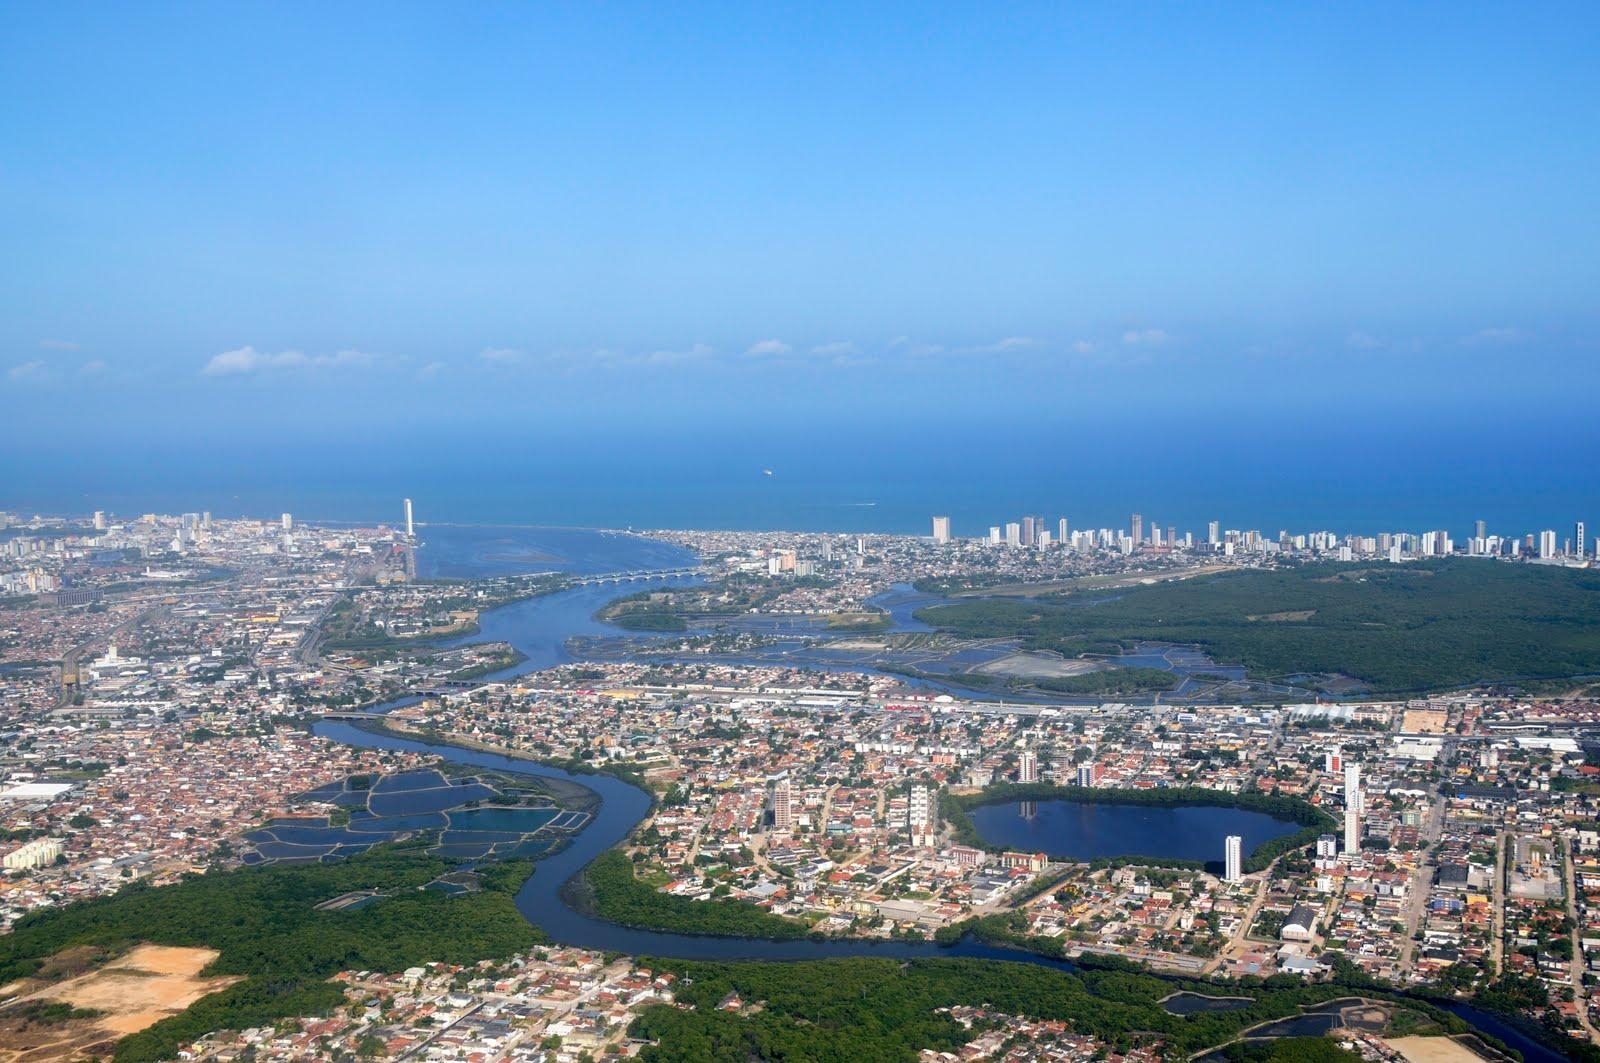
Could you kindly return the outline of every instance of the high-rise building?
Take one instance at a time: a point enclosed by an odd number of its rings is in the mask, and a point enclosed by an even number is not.
[[[404,498],[404,514],[405,534],[407,538],[414,538],[413,504],[411,498]]]
[[[1005,526],[1005,541],[1007,546],[1014,547],[1019,547],[1022,545],[1021,536],[1021,525],[1017,522],[1008,522]]]
[[[1143,519],[1141,514],[1137,513],[1133,513],[1130,518],[1131,530],[1131,538],[1136,547],[1143,543]]]
[[[1225,864],[1224,881],[1231,883],[1236,883],[1242,880],[1242,837],[1237,835],[1228,835],[1225,840]]]
[[[1002,541],[1002,530],[1000,526],[991,526],[989,532],[989,541],[991,545],[1000,545]]]
[[[1574,556],[1581,559],[1585,556],[1586,552],[1585,525],[1583,521],[1577,521],[1575,524],[1574,535]]]
[[[1021,520],[1020,545],[1024,547],[1032,547],[1036,544],[1037,530],[1034,516],[1026,516]]]
[[[919,784],[911,787],[908,800],[908,824],[913,830],[930,825],[932,821],[932,801],[929,787]]]
[[[946,516],[934,516],[932,520],[932,537],[934,542],[941,545],[950,543],[950,518]]]
[[[1487,538],[1486,521],[1480,519],[1475,522],[1475,538],[1481,540]]]
[[[1082,787],[1093,788],[1097,786],[1100,778],[1100,769],[1098,763],[1090,762],[1078,766],[1077,773],[1077,784]]]
[[[202,516],[202,528],[207,531],[211,530],[212,516],[210,511],[203,511]]]
[[[1345,802],[1344,823],[1344,846],[1346,854],[1355,854],[1360,852],[1362,807],[1363,801],[1360,785],[1360,767],[1356,762],[1346,761],[1344,765],[1344,798]]]
[[[1032,783],[1038,781],[1037,757],[1032,751],[1024,751],[1019,755],[1018,779],[1019,783]]]
[[[283,513],[281,517],[281,527],[284,532],[291,531],[293,527],[293,516],[289,513]]]
[[[1220,522],[1213,520],[1208,524],[1208,543],[1213,546],[1221,544]]]
[[[106,530],[107,524],[104,511],[94,511],[93,518],[93,527],[95,531],[102,532]]]
[[[1057,538],[1057,542],[1063,546],[1067,545],[1069,538],[1069,523],[1067,517],[1062,517],[1058,519]]]
[[[785,777],[779,779],[774,788],[772,803],[774,830],[786,831],[791,830],[793,823],[792,794],[790,780]]]
[[[1542,559],[1548,559],[1556,557],[1556,532],[1552,530],[1546,530],[1539,533],[1538,544],[1538,556]]]
[[[1316,845],[1316,859],[1321,860],[1331,860],[1337,857],[1338,849],[1338,838],[1332,834],[1324,834],[1319,836]]]

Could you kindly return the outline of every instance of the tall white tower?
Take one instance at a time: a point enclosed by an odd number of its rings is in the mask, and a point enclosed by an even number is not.
[[[1230,835],[1225,838],[1225,866],[1224,881],[1231,883],[1242,881],[1242,836]]]
[[[1360,769],[1358,763],[1346,761],[1344,767],[1344,794],[1345,802],[1344,825],[1344,849],[1347,854],[1356,854],[1360,851],[1361,819],[1363,808],[1363,798],[1360,786]]]
[[[413,505],[411,498],[404,498],[404,512],[405,534],[408,539],[414,538]]]
[[[286,532],[293,530],[293,516],[289,513],[283,513],[281,516],[281,529]]]
[[[1025,751],[1020,754],[1019,759],[1018,779],[1019,783],[1032,783],[1038,781],[1037,757],[1032,751]]]

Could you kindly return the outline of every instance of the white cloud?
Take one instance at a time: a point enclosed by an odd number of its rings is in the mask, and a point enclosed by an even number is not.
[[[759,340],[746,351],[747,356],[758,357],[779,357],[789,354],[793,348],[778,338]]]
[[[1357,330],[1350,333],[1347,338],[1347,345],[1353,349],[1362,350],[1374,350],[1382,348],[1385,344],[1380,339],[1365,332]]]
[[[685,350],[657,350],[632,361],[637,364],[659,366],[679,365],[703,361],[713,356],[715,352],[713,348],[700,342]]]
[[[1141,330],[1127,330],[1122,337],[1122,342],[1126,345],[1135,346],[1142,345],[1153,346],[1165,343],[1170,338],[1164,330],[1157,328],[1148,328]]]
[[[58,339],[46,339],[40,341],[39,346],[42,349],[56,351],[75,352],[82,349],[80,344],[70,341]]]
[[[421,367],[417,372],[417,376],[422,379],[430,379],[440,374],[446,367],[445,363],[441,361],[432,361]]]
[[[1512,345],[1524,342],[1530,337],[1524,330],[1513,327],[1493,327],[1484,329],[1462,339],[1461,344],[1468,346]]]
[[[951,356],[967,356],[1005,354],[1030,349],[1039,346],[1039,340],[1028,336],[1008,336],[989,343],[967,346],[947,348],[941,345],[914,345],[904,346],[907,354],[927,356],[947,354]]]
[[[106,371],[108,367],[106,361],[95,359],[85,362],[78,370],[79,375],[97,375]]]
[[[836,341],[815,346],[811,348],[810,352],[813,356],[838,359],[843,358],[850,358],[860,353],[857,347],[853,342],[843,341]]]
[[[213,356],[202,369],[203,375],[238,375],[285,370],[331,368],[366,368],[396,364],[403,360],[353,349],[343,349],[331,355],[309,356],[298,350],[289,350],[275,353],[259,351],[248,345]]]
[[[12,367],[8,372],[9,378],[13,380],[22,380],[43,378],[46,374],[46,367],[44,362],[40,360],[31,360]]]
[[[307,362],[306,355],[297,351],[286,351],[274,354],[257,351],[251,345],[219,353],[212,357],[203,369],[205,375],[222,375],[245,374],[269,370],[301,366]]]
[[[508,365],[520,363],[524,358],[523,352],[513,348],[487,348],[479,353],[479,358],[485,362],[496,365]]]
[[[1092,341],[1084,339],[1078,339],[1071,345],[1074,352],[1078,354],[1085,355],[1093,353],[1097,349],[1097,345]]]

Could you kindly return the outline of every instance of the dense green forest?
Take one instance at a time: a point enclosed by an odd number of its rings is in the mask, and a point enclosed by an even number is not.
[[[1245,1009],[1177,1017],[1166,1012],[1157,1001],[1188,984],[1117,969],[1072,972],[1020,964],[962,959],[896,961],[860,958],[796,963],[713,964],[651,959],[649,965],[679,973],[678,1002],[692,1007],[653,1006],[642,1013],[629,1032],[659,1043],[645,1047],[639,1058],[654,1063],[748,1063],[752,1058],[802,1063],[915,1060],[921,1048],[954,1051],[973,1035],[938,1009],[967,1004],[1039,1019],[1063,1020],[1120,1048],[1162,1039],[1174,1058],[1223,1044],[1251,1025],[1299,1013],[1300,1008],[1350,994],[1349,987],[1301,984],[1298,979],[1274,979],[1244,991],[1257,1000]],[[1416,1004],[1446,1029],[1465,1030],[1463,1022]],[[743,1014],[718,1008],[734,993],[749,1007]],[[1217,992],[1213,983],[1195,983],[1201,992]]]
[[[636,878],[632,863],[623,853],[613,850],[599,855],[584,872],[585,882],[592,894],[595,913],[608,921],[627,926],[682,933],[784,940],[806,936],[811,926],[801,921],[775,915],[748,901],[736,900],[697,901],[658,892],[651,883]]]
[[[403,848],[382,847],[337,863],[247,868],[192,877],[175,885],[153,888],[136,883],[111,896],[29,915],[0,940],[0,984],[34,973],[45,958],[69,946],[94,945],[116,952],[140,942],[216,949],[221,953],[205,974],[244,976],[244,980],[119,1043],[118,1063],[172,1058],[180,1045],[211,1030],[259,1025],[290,1015],[324,1013],[342,1002],[340,990],[324,979],[346,968],[397,971],[429,961],[468,963],[513,955],[545,940],[516,910],[512,899],[533,868],[528,861],[507,862],[481,869],[483,891],[457,897],[418,888],[453,866],[450,862]],[[392,896],[353,911],[321,912],[315,904],[360,888],[394,892]]]
[[[1092,592],[1030,600],[994,599],[967,601],[921,610],[918,617],[940,629],[968,637],[1018,636],[1029,648],[1053,650],[1070,657],[1102,650],[1107,642],[1127,646],[1146,640],[1200,645],[1219,662],[1244,665],[1253,678],[1266,679],[1295,675],[1342,674],[1362,680],[1378,692],[1414,692],[1483,683],[1562,678],[1600,673],[1600,572],[1472,559],[1450,559],[1433,562],[1358,566],[1323,564],[1268,570],[1250,570],[1126,589],[1098,600]]]
[[[1019,784],[1001,783],[971,794],[957,795],[945,790],[940,792],[940,810],[957,843],[992,850],[997,849],[982,840],[968,814],[971,809],[984,805],[1028,801],[1063,800],[1089,804],[1110,804],[1167,807],[1199,806],[1233,808],[1263,813],[1300,824],[1303,830],[1263,842],[1245,857],[1244,868],[1248,873],[1263,870],[1282,854],[1313,843],[1319,835],[1336,827],[1334,818],[1299,798],[1252,792],[1235,793],[1196,787],[1174,787],[1145,790],[1092,788],[1041,783]],[[1159,866],[1174,866],[1185,862],[1156,857],[1120,857],[1119,863],[1139,863],[1142,859]]]

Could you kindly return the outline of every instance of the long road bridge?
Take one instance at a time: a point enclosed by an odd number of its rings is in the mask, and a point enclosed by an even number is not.
[[[684,567],[665,569],[647,569],[575,576],[571,578],[570,583],[575,586],[623,583],[658,579],[699,577],[710,571],[702,566],[684,566]]]

